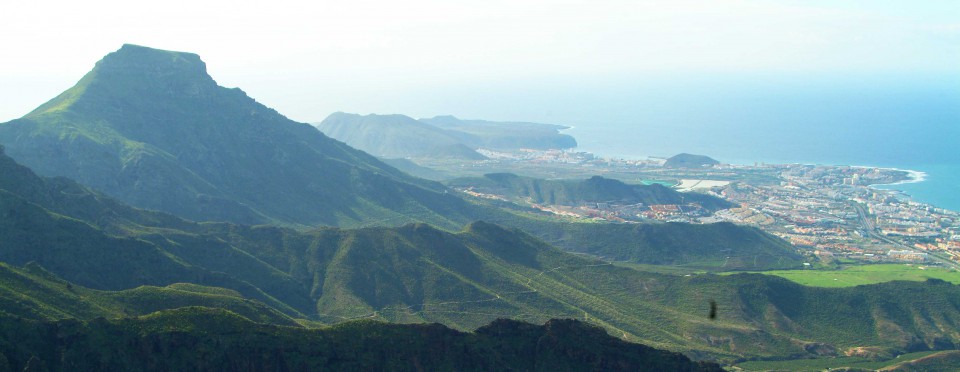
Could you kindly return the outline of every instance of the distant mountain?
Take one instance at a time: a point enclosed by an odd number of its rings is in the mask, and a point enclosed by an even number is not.
[[[520,176],[508,173],[494,173],[478,177],[454,179],[446,182],[447,185],[455,187],[473,187],[478,191],[516,198],[525,198],[535,203],[557,205],[578,206],[584,203],[606,203],[633,204],[642,203],[646,205],[663,204],[684,204],[694,202],[710,212],[731,207],[730,203],[719,198],[704,194],[690,193],[682,194],[659,184],[647,185],[629,185],[617,180],[595,176],[585,180],[546,180]]]
[[[383,158],[440,158],[470,160],[481,160],[486,158],[474,150],[480,148],[500,150],[537,149],[563,149],[576,147],[576,141],[570,136],[558,133],[567,127],[555,125],[519,122],[494,122],[478,120],[461,120],[451,116],[439,116],[434,118],[417,120],[403,115],[360,115],[337,112],[331,115],[315,126],[330,137],[343,141],[349,145]]]
[[[78,371],[83,370],[137,371],[149,370],[168,371],[218,370],[231,371],[311,371],[315,370],[466,371],[518,370],[543,371],[723,371],[719,365],[693,361],[680,354],[622,341],[593,326],[574,320],[552,320],[541,326],[506,320],[496,321],[471,333],[462,333],[437,324],[396,325],[367,321],[352,322],[329,328],[311,330],[260,324],[227,310],[194,307],[161,312],[142,317],[111,320],[39,322],[17,320],[7,315],[0,318],[0,370]]]
[[[671,168],[701,168],[713,166],[719,164],[719,162],[707,156],[701,155],[697,155],[682,153],[668,158],[664,164],[664,167]]]
[[[481,160],[486,158],[464,144],[458,139],[443,130],[403,115],[368,115],[364,116],[339,112],[330,115],[320,123],[316,124],[317,128],[327,135],[351,146],[382,158],[422,158],[426,157],[469,160]]]
[[[523,148],[532,149],[565,149],[577,147],[576,140],[571,136],[559,133],[559,131],[570,127],[558,125],[523,122],[498,122],[479,120],[462,120],[450,115],[421,119],[420,121],[445,130],[463,143],[473,148],[483,148],[499,150],[514,150]]]
[[[455,228],[470,218],[456,216],[465,207],[462,200],[444,193],[442,186],[407,175],[362,152],[327,137],[307,124],[297,123],[256,102],[240,90],[220,87],[206,72],[205,65],[197,55],[125,45],[119,50],[106,56],[73,87],[21,118],[0,125],[0,140],[9,155],[43,175],[69,177],[137,207],[168,212],[195,220],[213,220],[246,223],[277,223],[302,226],[367,224],[375,221],[391,224],[422,221]]]

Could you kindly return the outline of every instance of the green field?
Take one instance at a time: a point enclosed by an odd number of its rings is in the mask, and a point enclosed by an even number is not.
[[[764,274],[780,276],[803,285],[821,287],[846,287],[879,283],[897,280],[922,281],[929,279],[940,279],[955,284],[960,284],[960,272],[942,267],[931,267],[915,264],[879,264],[875,265],[867,265],[847,266],[834,270],[787,270],[765,271]]]
[[[753,361],[736,364],[735,366],[746,371],[822,371],[830,369],[843,368],[850,368],[860,370],[878,370],[887,367],[911,361],[942,352],[932,351],[926,351],[900,355],[895,358],[884,361],[876,361],[859,357],[844,357],[809,359],[801,359],[782,361]]]

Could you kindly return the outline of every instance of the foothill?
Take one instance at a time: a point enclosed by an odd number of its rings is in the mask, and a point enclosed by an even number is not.
[[[509,152],[480,149],[487,159],[473,162],[458,161],[456,168],[441,160],[420,160],[421,165],[459,175],[479,175],[494,172],[510,172],[549,179],[565,179],[598,175],[632,184],[663,184],[686,193],[701,193],[716,196],[733,203],[733,207],[711,213],[691,198],[670,204],[623,203],[616,200],[594,200],[573,205],[543,204],[482,191],[472,187],[459,187],[461,191],[479,197],[525,203],[534,208],[564,218],[605,220],[632,223],[654,220],[669,222],[710,223],[725,221],[758,227],[788,241],[803,253],[817,256],[821,261],[894,262],[911,262],[954,265],[960,258],[960,213],[915,201],[903,192],[877,187],[897,183],[922,181],[923,173],[889,168],[836,165],[774,164],[757,163],[750,165],[714,164],[690,167],[668,167],[665,158],[651,158],[636,160],[600,157],[587,152],[568,150],[525,150]]]

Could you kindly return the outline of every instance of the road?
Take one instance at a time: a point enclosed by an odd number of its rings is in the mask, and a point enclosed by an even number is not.
[[[878,232],[874,222],[862,204],[855,202],[851,202],[851,204],[858,213],[860,223],[868,236],[887,243],[905,250],[913,250],[913,248]],[[928,253],[928,257],[934,261],[939,262],[950,268],[960,269],[960,265],[949,259],[933,253]]]

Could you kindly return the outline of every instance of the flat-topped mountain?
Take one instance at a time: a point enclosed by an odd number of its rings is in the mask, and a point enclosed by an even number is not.
[[[216,220],[249,223],[279,223],[293,225],[352,225],[383,221],[388,224],[425,221],[449,227],[463,201],[443,192],[443,186],[404,174],[369,155],[326,136],[308,124],[294,122],[247,96],[242,90],[221,87],[207,74],[205,64],[194,54],[125,45],[119,50],[106,56],[73,87],[21,118],[0,125],[0,140],[9,155],[43,175],[69,177],[137,207],[165,211],[196,220]]]
[[[682,153],[668,158],[664,164],[664,167],[671,168],[703,168],[720,164],[718,161],[707,156]]]

